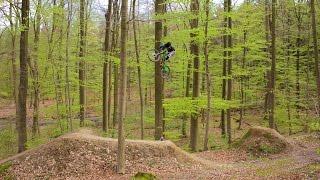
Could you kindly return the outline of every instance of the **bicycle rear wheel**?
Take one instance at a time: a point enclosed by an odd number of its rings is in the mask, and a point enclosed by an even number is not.
[[[164,79],[170,79],[170,70],[169,66],[168,66],[164,64],[161,70],[161,77]]]

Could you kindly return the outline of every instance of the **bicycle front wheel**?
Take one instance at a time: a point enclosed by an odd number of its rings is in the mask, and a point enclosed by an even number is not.
[[[149,53],[147,54],[150,61],[154,62],[158,62],[160,59],[160,54],[158,50],[154,49],[147,52]]]

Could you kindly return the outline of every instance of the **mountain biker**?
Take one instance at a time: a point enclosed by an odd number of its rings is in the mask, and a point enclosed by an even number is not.
[[[160,45],[160,49],[161,51],[165,51],[166,50],[167,52],[165,56],[165,59],[166,61],[170,59],[168,58],[171,58],[175,53],[175,49],[171,44],[171,42],[167,42],[166,44],[162,45]]]

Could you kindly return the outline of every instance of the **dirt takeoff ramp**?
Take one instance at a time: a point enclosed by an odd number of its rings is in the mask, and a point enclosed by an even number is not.
[[[267,156],[271,154],[276,154],[281,153],[290,149],[290,146],[292,149],[292,144],[290,141],[273,129],[261,127],[256,126],[258,127],[253,127],[249,129],[249,130],[244,136],[242,139],[235,143],[235,146],[247,151],[257,156]]]
[[[200,164],[196,157],[183,151],[170,141],[153,141],[131,140],[126,140],[126,174],[121,176],[115,173],[117,154],[117,140],[113,139],[100,137],[85,133],[73,133],[58,138],[48,143],[37,148],[18,155],[1,162],[7,168],[0,178],[9,177],[15,179],[105,179],[126,179],[140,171],[145,172],[152,172],[158,174],[179,172],[180,169],[184,169],[191,165]]]

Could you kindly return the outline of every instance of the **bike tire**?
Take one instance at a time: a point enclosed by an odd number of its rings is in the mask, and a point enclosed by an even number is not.
[[[148,52],[147,56],[148,54],[148,59],[152,62],[156,62],[160,61],[161,58],[160,57],[159,51],[155,49],[148,51]]]
[[[168,71],[166,72],[165,73],[162,69],[161,72],[161,76],[162,78],[167,80],[170,79],[170,72],[171,72],[169,67],[167,65]]]

